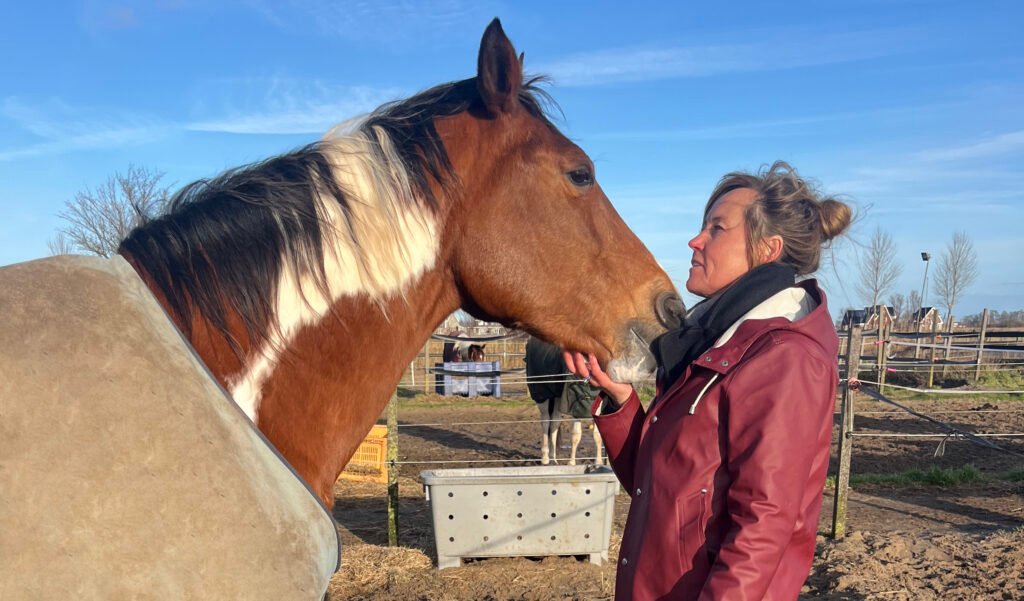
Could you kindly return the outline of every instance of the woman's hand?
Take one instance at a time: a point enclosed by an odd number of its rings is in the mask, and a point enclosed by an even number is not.
[[[589,354],[586,358],[578,352],[563,351],[563,357],[567,367],[571,373],[583,378],[592,385],[601,388],[616,404],[621,406],[629,399],[633,392],[632,384],[615,382],[602,369],[594,354]]]

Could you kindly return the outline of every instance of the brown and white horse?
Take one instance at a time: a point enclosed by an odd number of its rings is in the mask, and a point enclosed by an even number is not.
[[[189,186],[175,197],[172,212],[130,233],[119,250],[147,282],[219,382],[328,506],[334,481],[381,412],[402,373],[435,327],[459,306],[479,318],[522,329],[567,348],[591,352],[612,365],[652,366],[636,353],[677,316],[669,314],[676,294],[668,277],[617,214],[596,181],[592,160],[553,126],[543,110],[545,95],[523,76],[521,60],[496,20],[483,35],[476,78],[441,85],[411,98],[382,107],[355,126],[295,152]]]
[[[467,340],[458,342],[445,342],[443,346],[442,359],[445,362],[480,362],[485,361],[485,350],[486,344],[473,343]]]
[[[319,599],[338,560],[335,526],[278,453],[329,507],[334,481],[384,408],[403,371],[439,323],[457,308],[539,336],[563,347],[596,354],[619,380],[641,377],[653,367],[645,342],[678,321],[678,298],[667,276],[616,213],[596,182],[592,161],[548,120],[535,80],[524,80],[520,58],[496,21],[484,31],[475,78],[442,85],[385,107],[307,147],[188,186],[174,197],[171,211],[131,232],[113,260],[60,257],[0,268],[0,532],[0,587],[9,598],[74,598]]]

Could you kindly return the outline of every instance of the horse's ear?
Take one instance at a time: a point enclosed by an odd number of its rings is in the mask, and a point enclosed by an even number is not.
[[[485,107],[493,115],[510,112],[517,106],[519,93],[522,85],[522,65],[516,54],[514,47],[502,29],[499,19],[495,18],[485,30],[481,43],[478,60],[477,86]]]

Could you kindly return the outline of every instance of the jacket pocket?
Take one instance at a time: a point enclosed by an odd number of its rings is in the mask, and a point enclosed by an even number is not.
[[[705,532],[708,516],[709,493],[705,487],[698,492],[678,500],[676,506],[677,518],[679,526],[678,541],[678,561],[683,572],[691,570],[708,569],[708,559],[705,547]]]

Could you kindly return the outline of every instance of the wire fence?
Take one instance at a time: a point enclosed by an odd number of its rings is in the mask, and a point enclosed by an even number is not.
[[[972,424],[969,431],[943,420],[951,417],[961,421],[967,416],[978,416],[996,422],[1024,413],[1024,407],[1008,409],[985,404],[968,410],[957,408],[943,409],[930,405],[927,413],[892,400],[880,392],[884,387],[918,396],[913,402],[924,400],[939,401],[953,397],[986,398],[1024,395],[1024,386],[975,386],[968,388],[946,389],[886,381],[886,376],[934,374],[937,370],[962,375],[974,369],[976,383],[978,374],[1024,373],[1024,348],[984,348],[985,334],[977,337],[977,347],[961,342],[953,346],[950,335],[939,345],[934,334],[929,342],[902,340],[884,328],[876,333],[873,340],[863,338],[859,326],[844,336],[845,347],[837,358],[844,399],[839,415],[840,433],[834,444],[838,445],[838,466],[833,525],[833,534],[841,533],[836,520],[845,520],[845,497],[840,503],[840,490],[848,486],[849,464],[853,441],[869,439],[919,441],[940,440],[937,457],[949,441],[965,441],[991,451],[1024,458],[1024,452],[997,443],[1011,444],[1024,440],[1024,432],[999,432],[999,423]],[[389,412],[389,434],[397,451],[388,457],[389,505],[397,502],[397,475],[400,467],[511,465],[535,465],[542,462],[539,451],[533,456],[524,440],[497,443],[503,428],[520,428],[525,425],[540,430],[551,422],[538,415],[536,419],[429,420],[413,423],[398,423],[397,395]],[[527,376],[523,363],[525,340],[501,340],[486,353],[499,372],[492,376],[508,393],[525,396],[527,385],[533,383],[556,384],[582,381],[570,372],[541,376]],[[451,432],[470,432],[460,446],[472,449],[474,445],[489,445],[501,452],[492,459],[476,453],[461,457],[445,446],[438,456],[406,455],[400,459],[397,454],[399,433],[415,435],[425,429],[441,429]],[[431,340],[407,369],[399,385],[405,397],[420,391],[433,392],[438,384],[438,370],[444,370],[440,346]],[[856,393],[852,385],[864,385],[862,392],[879,401],[894,405],[896,409],[860,411],[857,415],[880,417],[869,428],[857,427],[851,404],[844,401]],[[887,423],[901,417],[914,419],[938,432],[896,432],[876,431]],[[576,456],[577,462],[591,463],[599,459],[596,455]],[[451,377],[481,377],[471,371]],[[857,379],[861,374],[877,374],[877,379]],[[970,336],[963,334],[957,340],[967,341]],[[573,421],[570,415],[559,421]]]
[[[527,424],[540,427],[551,421],[539,418],[533,419],[461,421],[454,422],[398,423],[399,432],[411,432],[418,428],[451,428],[468,429],[495,426]],[[1008,389],[996,388],[944,390],[887,384],[890,388],[912,392],[929,397],[939,398],[955,396],[969,396],[1024,395],[1024,389]],[[525,464],[536,464],[542,460],[538,457],[503,457],[495,459],[485,459],[419,458],[394,461],[395,465],[502,464],[520,463]],[[541,376],[527,376],[523,374],[513,378],[503,378],[502,383],[562,383],[579,382],[583,380],[568,372],[560,374]],[[858,432],[851,432],[850,437],[863,438],[950,439],[950,433],[941,434]],[[1019,409],[1006,409],[938,410],[930,411],[929,415],[1005,415],[1024,414],[1024,405]],[[901,409],[881,411],[857,411],[860,416],[906,416],[908,411]],[[980,438],[1024,438],[1024,433],[981,432],[972,434]],[[858,383],[878,386],[879,382],[868,379],[860,379]],[[580,461],[594,461],[596,456],[576,457]],[[860,366],[868,370],[875,368],[874,364],[864,364]],[[573,421],[570,416],[562,416],[561,421]],[[954,434],[953,439],[967,439]]]
[[[864,333],[860,353],[864,359],[857,368],[858,376],[866,373],[913,376],[944,369],[946,373],[981,369],[983,374],[1024,373],[1024,347],[1017,347],[1001,342],[1012,339],[1024,340],[1024,332],[998,333],[965,332],[948,334],[930,333],[893,333],[883,329]],[[456,376],[499,383],[508,396],[525,396],[527,384],[560,384],[582,381],[568,372],[545,376],[527,376],[524,369],[525,339],[511,338],[489,343],[485,357],[497,363],[500,374],[492,376],[477,376],[472,373]],[[397,385],[409,395],[419,391],[434,392],[439,382],[438,374],[443,368],[441,340],[430,340]],[[926,396],[914,400],[940,399],[954,396],[977,397],[1024,394],[1024,388],[977,387],[948,389],[898,384],[880,379],[860,379],[860,383]],[[540,415],[536,419],[426,422],[396,424],[398,432],[414,433],[418,428],[448,428],[468,430],[506,426],[535,426],[539,429],[551,422],[566,423],[578,421],[567,416],[545,421]],[[450,457],[441,459],[411,458],[395,461],[396,465],[455,464],[537,464],[541,458],[459,459]],[[936,416],[1010,416],[1024,413],[1024,405],[1019,409],[936,410],[929,413]],[[948,433],[942,434],[867,432],[854,431],[850,435],[858,437],[923,439],[949,437]],[[889,418],[908,415],[902,410],[860,412],[856,415]],[[976,435],[984,437],[1021,438],[1023,433],[984,432]],[[848,378],[846,362],[840,358],[839,363],[842,378]],[[913,357],[906,354],[923,352],[926,356]],[[845,342],[849,344],[848,333],[842,332]],[[998,339],[1001,345],[990,344],[991,339]],[[653,379],[648,379],[642,385],[653,385]],[[577,458],[585,462],[597,458]]]

